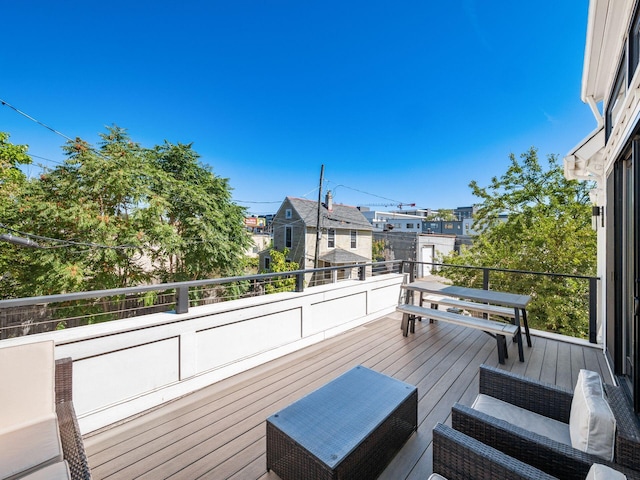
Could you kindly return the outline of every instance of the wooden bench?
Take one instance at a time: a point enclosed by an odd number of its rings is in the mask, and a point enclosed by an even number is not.
[[[410,328],[412,334],[415,332],[415,321],[417,317],[423,317],[432,320],[437,320],[462,326],[480,330],[497,339],[499,363],[504,364],[507,357],[508,359],[506,340],[506,335],[515,336],[518,332],[519,327],[513,324],[491,320],[472,317],[450,312],[408,304],[401,304],[397,306],[396,311],[403,313],[403,317],[401,326],[404,336],[407,336]]]

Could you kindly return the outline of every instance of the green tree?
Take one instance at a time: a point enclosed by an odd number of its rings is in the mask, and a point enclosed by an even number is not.
[[[593,185],[566,179],[555,155],[549,155],[547,167],[540,164],[536,148],[531,148],[517,159],[512,153],[509,168],[500,178],[494,177],[488,187],[480,187],[474,180],[470,185],[474,195],[481,200],[474,221],[474,230],[480,232],[474,239],[473,245],[442,260],[449,264],[482,266],[506,269],[591,276],[596,273],[596,236],[591,227],[591,212],[588,194]],[[588,284],[586,280],[544,277],[530,275],[491,272],[491,288],[533,295],[533,300],[528,310],[531,325],[535,328],[586,338],[588,331]],[[475,269],[444,268],[441,274],[460,284],[478,287],[482,285],[482,271]]]
[[[10,134],[0,131],[0,234],[12,234],[13,232],[6,230],[5,226],[14,225],[21,216],[19,200],[28,181],[21,169],[21,165],[27,165],[31,163],[31,159],[27,153],[28,145],[15,145],[9,142]],[[25,263],[24,252],[19,252],[21,248],[6,242],[0,241],[0,287],[6,296],[15,296],[15,292],[20,289],[20,282],[19,278],[20,266]]]
[[[281,252],[275,249],[270,249],[270,272],[287,272],[299,270],[299,264],[296,262],[287,261],[286,259],[290,251],[286,248]],[[265,286],[265,292],[268,294],[280,292],[293,291],[295,290],[296,282],[296,278],[286,277],[280,277],[270,280]]]
[[[372,257],[373,261],[384,261],[385,259],[384,253],[385,247],[385,242],[382,238],[381,240],[372,240]]]
[[[150,209],[152,220],[159,214],[164,220],[158,229],[150,229],[158,235],[151,241],[159,246],[154,252],[154,257],[166,260],[162,275],[171,280],[205,278],[215,272],[222,276],[240,275],[245,267],[241,260],[251,244],[251,239],[244,226],[245,209],[233,203],[228,179],[215,176],[209,168],[198,162],[199,156],[192,148],[192,144],[172,144],[165,141],[164,145],[155,147],[152,154],[158,173],[152,185],[153,195],[161,209]]]
[[[43,249],[31,250],[13,248],[13,255],[22,255],[24,261],[14,274],[20,287],[10,295],[28,296],[132,286],[157,280],[172,281],[231,275],[241,272],[244,252],[251,242],[243,226],[244,209],[232,203],[228,180],[215,176],[209,168],[199,163],[199,156],[190,145],[166,143],[149,150],[132,141],[125,129],[115,126],[100,135],[101,142],[96,150],[80,139],[64,146],[67,158],[63,164],[26,183],[15,203],[21,215],[13,217],[13,228],[51,239],[65,239],[64,243],[42,240]]]

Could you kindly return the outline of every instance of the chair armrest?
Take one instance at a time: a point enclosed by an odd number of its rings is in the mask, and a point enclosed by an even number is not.
[[[517,480],[552,480],[556,478],[523,462],[513,458],[483,443],[445,425],[438,423],[433,431],[433,471],[445,477],[449,480],[492,480],[498,478],[507,478]]]
[[[72,401],[72,360],[68,358],[56,360],[55,388],[56,392],[56,409],[64,458],[68,464],[72,480],[91,480],[91,474],[83,442]]]
[[[615,456],[615,462],[635,470],[640,470],[640,425],[638,419],[632,409],[630,403],[621,387],[605,384],[605,389],[608,402],[616,419],[616,433]]]
[[[569,390],[499,369],[485,365],[481,365],[479,371],[479,393],[485,394],[552,419],[568,424],[570,415],[573,392]]]
[[[599,457],[583,452],[572,447],[526,430],[463,405],[456,403],[452,408],[452,426],[463,433],[497,449],[508,455],[555,476],[561,479],[584,480],[592,464],[599,463],[615,469],[627,475],[628,479],[640,479],[640,472],[607,461]]]

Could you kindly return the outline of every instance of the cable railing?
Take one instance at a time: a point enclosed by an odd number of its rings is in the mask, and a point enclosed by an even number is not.
[[[137,286],[133,287],[4,300],[0,300],[0,339],[9,338],[167,312],[179,314],[188,312],[190,308],[282,292],[302,292],[307,288],[349,281],[365,280],[370,277],[392,273],[404,273],[409,281],[429,272],[459,285],[478,288],[500,290],[531,295],[532,300],[527,310],[531,328],[587,339],[596,344],[597,328],[597,301],[598,277],[438,263],[396,260],[282,272]]]
[[[10,338],[88,325],[164,312],[187,313],[190,308],[282,292],[303,292],[305,288],[352,280],[364,280],[370,277],[390,273],[401,273],[403,261],[388,261],[301,270],[158,284],[114,289],[12,299],[0,300],[0,339]]]

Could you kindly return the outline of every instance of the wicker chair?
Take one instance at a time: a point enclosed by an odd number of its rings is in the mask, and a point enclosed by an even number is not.
[[[618,387],[605,385],[607,398],[617,422],[614,464],[600,458],[534,433],[468,407],[457,403],[452,407],[452,424],[453,428],[528,464],[562,479],[584,479],[593,463],[605,464],[624,473],[629,478],[640,478],[640,449],[640,429],[633,413]],[[569,422],[573,392],[550,384],[543,383],[505,371],[483,365],[480,368],[480,381],[479,392],[564,423]]]
[[[445,425],[438,423],[433,431],[433,472],[438,474],[450,480],[496,480],[504,479],[523,480],[551,480],[556,478],[521,461],[515,459],[483,443]]]
[[[64,458],[67,462],[72,480],[91,480],[91,474],[76,416],[72,400],[72,360],[68,358],[56,360],[55,377],[55,395],[56,410]]]

